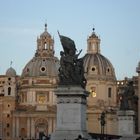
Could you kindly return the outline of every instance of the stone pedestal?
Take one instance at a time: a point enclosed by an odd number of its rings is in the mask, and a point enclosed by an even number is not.
[[[86,108],[87,102],[86,98],[88,95],[85,91],[84,89],[79,86],[59,86],[55,92],[55,93],[57,96],[57,123],[56,130],[51,136],[51,140],[73,140],[77,138],[79,136],[77,135],[82,135],[82,137],[89,139],[91,139],[87,132],[86,127]]]
[[[122,136],[121,140],[132,140],[137,138],[138,137],[135,133],[135,120],[134,122],[135,116],[135,112],[131,110],[127,110],[125,111],[119,111],[117,112],[118,116],[118,135],[121,135]]]

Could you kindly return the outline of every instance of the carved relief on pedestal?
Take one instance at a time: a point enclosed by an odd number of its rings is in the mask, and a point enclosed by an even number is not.
[[[72,98],[68,97],[59,97],[57,100],[58,105],[59,104],[64,103],[68,104],[66,103],[75,103],[82,104],[86,104],[86,99],[85,98],[75,97]]]

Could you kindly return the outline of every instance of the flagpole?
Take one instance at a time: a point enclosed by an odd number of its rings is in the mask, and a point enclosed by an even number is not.
[[[58,30],[57,30],[59,37],[61,36]]]

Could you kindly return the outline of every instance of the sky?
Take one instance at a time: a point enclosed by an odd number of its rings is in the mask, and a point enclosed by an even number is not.
[[[137,75],[136,68],[140,59],[140,0],[21,0],[0,0],[0,75],[3,75],[10,66],[12,60],[12,66],[16,71],[19,76],[22,72],[22,71],[25,66],[33,57],[37,47],[36,41],[37,37],[44,31],[44,24],[47,23],[47,29],[50,34],[54,37],[55,45],[55,56],[60,57],[59,53],[62,49],[62,48],[57,32],[58,29],[61,34],[67,36],[74,40],[76,45],[77,50],[83,50],[80,56],[81,57],[85,55],[87,48],[87,40],[88,36],[92,34],[92,28],[96,28],[95,29],[96,34],[100,37],[101,41],[100,48],[102,56],[103,55],[110,60],[115,70],[116,76],[118,80],[124,79],[124,77],[130,77]]]

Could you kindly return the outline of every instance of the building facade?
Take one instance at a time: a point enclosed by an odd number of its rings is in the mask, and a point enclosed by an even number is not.
[[[85,75],[87,82],[86,88],[90,93],[89,97],[88,98],[88,108],[87,113],[88,119],[87,123],[88,129],[89,132],[100,133],[101,131],[101,122],[100,117],[102,112],[104,112],[106,117],[105,118],[106,123],[104,128],[105,133],[112,134],[117,134],[117,123],[116,110],[117,106],[116,97],[116,80],[115,71],[112,64],[111,63],[108,59],[101,54],[100,43],[100,38],[95,34],[94,29],[92,33],[88,38],[87,41],[87,52],[84,57],[84,63]]]
[[[38,139],[45,135],[49,135],[55,131],[56,121],[56,98],[54,92],[57,86],[59,80],[58,75],[59,63],[59,59],[54,55],[55,51],[54,46],[54,40],[47,30],[47,26],[45,23],[45,30],[40,36],[37,40],[37,46],[35,54],[31,60],[24,67],[21,76],[17,75],[15,70],[11,67],[7,70],[5,75],[0,75],[0,140],[18,140],[22,138],[27,139]],[[104,132],[108,134],[118,134],[117,125],[117,113],[116,113],[119,108],[119,98],[118,94],[124,86],[124,80],[117,82],[114,68],[110,61],[105,57],[101,54],[100,43],[100,39],[93,30],[91,34],[87,39],[87,51],[83,58],[84,62],[85,77],[87,81],[86,89],[89,93],[87,111],[87,126],[88,132],[93,133],[101,133],[101,115],[104,111],[105,115],[105,128]],[[139,75],[135,77],[135,91],[138,96],[140,93],[140,66],[138,66],[137,71]],[[138,133],[139,131],[140,121],[137,116],[138,125],[135,126]]]
[[[137,111],[138,117],[137,116],[138,120],[138,133],[140,133],[140,63],[139,61],[137,68],[136,69],[137,74],[138,72],[137,81],[137,88],[138,102],[138,108],[137,106],[138,113]]]
[[[49,135],[54,131],[56,122],[56,98],[54,94],[54,90],[56,88],[58,81],[58,74],[59,62],[58,58],[54,56],[54,41],[50,34],[47,31],[47,25],[45,25],[45,30],[40,36],[37,40],[37,47],[36,52],[34,56],[26,65],[23,69],[21,76],[17,76],[15,71],[13,68],[9,68],[6,73],[6,75],[0,77],[0,84],[1,82],[0,91],[0,110],[1,108],[0,117],[0,138],[4,140],[9,140],[13,139],[14,140],[22,138],[29,139],[38,139],[44,135]]]

